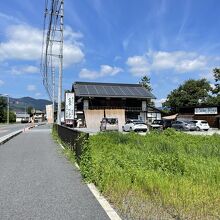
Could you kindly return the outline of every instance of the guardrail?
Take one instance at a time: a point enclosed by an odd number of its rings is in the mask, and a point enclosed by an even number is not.
[[[58,136],[61,140],[63,143],[67,144],[72,151],[74,151],[76,156],[77,162],[80,162],[80,158],[82,153],[83,147],[83,146],[88,139],[89,138],[89,134],[87,133],[72,129],[61,125],[55,124],[53,126],[53,130],[55,130]]]

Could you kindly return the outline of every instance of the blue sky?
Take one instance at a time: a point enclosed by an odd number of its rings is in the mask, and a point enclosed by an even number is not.
[[[63,85],[64,89],[71,89],[72,82],[77,81],[117,82],[128,83],[137,83],[144,74],[150,76],[154,94],[158,98],[156,102],[158,106],[166,98],[168,93],[184,81],[190,78],[198,79],[204,77],[213,83],[211,71],[214,67],[220,66],[220,21],[219,16],[220,0],[116,0],[65,0],[65,21],[64,72]],[[0,93],[6,93],[13,97],[30,96],[36,98],[48,98],[42,83],[42,78],[39,70],[40,63],[44,5],[44,0],[1,0],[0,17]]]

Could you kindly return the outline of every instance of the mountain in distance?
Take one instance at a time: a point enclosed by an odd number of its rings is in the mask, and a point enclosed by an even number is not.
[[[24,97],[20,98],[10,98],[10,109],[16,112],[25,112],[25,108],[27,110],[28,107],[32,107],[37,110],[45,111],[46,107],[46,105],[52,104],[52,102],[44,99],[36,99],[29,97]]]

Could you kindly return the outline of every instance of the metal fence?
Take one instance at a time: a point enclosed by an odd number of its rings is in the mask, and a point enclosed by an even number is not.
[[[72,151],[74,151],[77,159],[77,162],[80,162],[80,158],[82,153],[83,147],[83,146],[88,139],[89,138],[89,134],[87,133],[78,131],[61,125],[55,124],[54,123],[53,128],[57,133],[62,142],[63,142],[69,146]]]

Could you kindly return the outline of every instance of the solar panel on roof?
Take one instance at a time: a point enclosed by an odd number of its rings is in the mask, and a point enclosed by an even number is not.
[[[129,87],[122,87],[124,88],[121,87],[123,91],[126,95],[133,96],[132,92],[129,90]]]
[[[97,91],[99,95],[106,95],[106,91],[104,90],[103,86],[96,86]]]
[[[87,95],[88,93],[88,91],[86,87],[87,86],[81,85],[77,87],[79,88],[78,89],[80,94],[84,94]]]
[[[113,95],[117,96],[118,95],[116,91],[115,92],[115,87],[111,86],[112,92],[113,90]]]
[[[107,95],[110,96],[114,96],[114,93],[112,88],[108,86],[106,86],[105,89],[107,91]]]
[[[142,95],[137,88],[138,87],[131,87],[130,89],[133,93],[134,95],[135,93],[137,97],[141,95]]]
[[[124,96],[125,95],[121,89],[119,88],[121,87],[116,86],[118,87],[114,86],[113,88],[115,93],[119,96]]]
[[[140,87],[136,89],[138,90],[138,92],[143,96],[147,96],[146,90],[144,88]]]
[[[87,85],[87,87],[89,94],[94,95],[98,95],[97,92],[97,90],[96,90],[94,85]]]
[[[95,84],[85,83],[83,84],[75,84],[74,86],[75,92],[77,96],[95,96],[100,97],[126,97],[131,98],[133,97],[138,98],[136,97],[144,98],[149,97],[154,98],[154,96],[144,88],[137,85],[138,86],[132,85],[127,85],[121,84],[123,85],[117,84],[114,85],[110,84]]]

